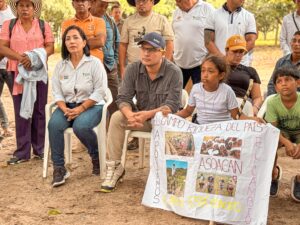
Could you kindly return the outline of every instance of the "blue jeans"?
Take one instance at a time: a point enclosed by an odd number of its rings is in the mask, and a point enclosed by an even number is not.
[[[78,138],[86,147],[91,158],[94,159],[99,157],[98,148],[97,136],[93,129],[95,127],[100,123],[102,115],[102,111],[103,105],[96,105],[89,108],[85,111],[81,113],[78,117],[71,121],[67,121],[67,119],[61,109],[57,108],[52,115],[48,124],[49,135],[49,139],[51,150],[51,155],[54,167],[60,166],[64,166],[64,132],[67,128],[72,127],[75,134]],[[69,104],[67,105],[70,109],[76,107],[76,104]]]

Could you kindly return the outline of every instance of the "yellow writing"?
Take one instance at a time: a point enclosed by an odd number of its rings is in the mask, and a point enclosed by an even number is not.
[[[163,202],[172,206],[179,207],[183,208],[186,203],[189,208],[205,207],[204,206],[208,205],[215,209],[220,209],[228,211],[233,211],[237,213],[241,213],[242,209],[240,202],[236,201],[226,201],[222,199],[214,198],[209,198],[209,196],[189,196],[185,202],[183,198],[179,198],[173,195],[169,196],[165,195],[164,197],[163,195]]]

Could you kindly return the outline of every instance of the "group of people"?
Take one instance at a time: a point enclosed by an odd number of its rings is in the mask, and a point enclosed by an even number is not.
[[[112,92],[113,102],[109,108],[109,121],[107,139],[107,150],[106,175],[101,187],[102,192],[112,192],[125,173],[121,160],[126,129],[151,131],[151,118],[160,111],[165,115],[172,112],[184,118],[189,117],[196,110],[195,123],[202,124],[235,119],[250,119],[263,122],[256,116],[263,102],[260,86],[261,82],[256,70],[250,66],[257,33],[254,15],[243,8],[244,0],[227,0],[221,8],[216,10],[209,4],[201,0],[176,0],[177,8],[174,12],[172,26],[166,17],[152,11],[153,6],[160,0],[127,0],[128,4],[136,8],[136,12],[124,20],[118,17],[120,6],[112,7],[112,11],[120,21],[115,21],[108,13],[108,5],[115,0],[71,0],[76,16],[62,22],[62,44],[61,51],[62,59],[57,63],[52,78],[52,93],[57,106],[48,124],[49,136],[53,166],[53,187],[64,184],[70,174],[65,167],[64,154],[64,132],[68,127],[72,127],[76,135],[87,149],[93,166],[92,174],[99,175],[100,169],[97,139],[93,129],[101,120],[104,101],[107,87]],[[31,158],[31,147],[35,157],[43,158],[43,152],[45,136],[45,108],[48,93],[47,60],[54,51],[54,38],[48,23],[39,19],[42,8],[42,0],[9,0],[9,6],[4,0],[0,0],[1,19],[0,50],[1,59],[6,56],[5,69],[1,69],[1,76],[7,84],[12,95],[14,105],[17,149],[7,164],[15,164],[27,161]],[[300,80],[297,65],[300,59],[300,31],[296,31],[290,41],[291,52],[278,61],[268,87],[268,94],[272,94],[271,89],[275,89],[278,94],[268,102],[266,120],[281,129],[280,144],[286,147],[287,154],[295,159],[300,159],[300,99],[297,90]],[[187,107],[181,110],[181,92],[191,77],[194,84],[191,91]],[[271,195],[277,195],[281,169],[275,162],[272,177]],[[296,201],[300,202],[300,175],[293,177],[292,196]],[[254,110],[246,115],[241,109],[247,101]],[[119,85],[119,74],[123,81]],[[288,70],[282,66],[289,66]]]

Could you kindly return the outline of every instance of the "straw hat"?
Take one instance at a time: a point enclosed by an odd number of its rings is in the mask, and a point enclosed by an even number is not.
[[[42,0],[29,0],[33,3],[34,7],[34,17],[39,18],[41,14],[42,6]],[[16,9],[17,2],[20,0],[9,0],[8,2],[12,11],[12,12],[17,18],[17,7]]]

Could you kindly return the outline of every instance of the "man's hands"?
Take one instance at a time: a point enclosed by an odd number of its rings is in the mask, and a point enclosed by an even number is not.
[[[127,122],[126,126],[130,128],[142,128],[144,126],[144,122],[150,118],[151,118],[148,111],[140,111],[138,112],[134,112],[128,113],[127,117],[126,115],[127,121]]]

